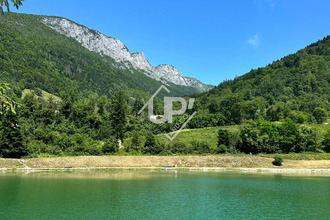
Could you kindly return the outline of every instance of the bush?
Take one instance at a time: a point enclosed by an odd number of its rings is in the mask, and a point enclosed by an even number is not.
[[[275,155],[274,160],[272,163],[273,165],[278,166],[282,166],[283,160],[284,159],[280,156],[276,156]]]
[[[102,151],[104,154],[113,153],[117,152],[118,150],[118,143],[115,138],[109,138],[111,139],[107,139],[104,141],[104,145],[102,147]]]
[[[217,152],[221,154],[223,153],[227,153],[228,151],[228,149],[226,145],[222,144],[218,146]]]
[[[177,154],[177,153],[182,154],[187,154],[187,148],[184,142],[174,142],[172,146],[172,153]]]
[[[329,129],[326,134],[324,139],[322,143],[324,147],[324,148],[323,150],[328,153],[330,153],[330,129]]]
[[[323,108],[319,107],[317,107],[313,112],[313,116],[314,116],[317,122],[317,123],[321,124],[321,123],[325,122],[328,116],[327,110]]]
[[[212,149],[209,143],[205,142],[197,141],[193,141],[189,144],[191,145],[191,151],[197,154],[207,154],[212,153]]]

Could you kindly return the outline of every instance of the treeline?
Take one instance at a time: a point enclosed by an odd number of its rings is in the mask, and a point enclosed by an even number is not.
[[[234,134],[226,130],[220,129],[218,135],[218,152],[222,153],[231,152],[239,152],[256,154],[259,153],[288,153],[292,152],[299,153],[307,151],[314,152],[330,152],[330,147],[329,143],[330,139],[330,129],[322,134],[319,130],[311,128],[305,125],[301,125],[294,123],[291,119],[287,118],[278,123],[274,123],[262,120],[258,120],[255,122],[251,120],[245,122],[241,127],[238,133]]]
[[[329,131],[322,132],[312,129],[310,125],[325,123],[329,117],[330,83],[330,36],[293,54],[276,61],[264,68],[259,68],[233,80],[228,80],[206,93],[197,95],[193,110],[186,111],[188,116],[197,111],[195,116],[186,127],[191,129],[229,125],[241,125],[238,132],[221,130],[219,134],[219,142],[216,148],[202,141],[173,142],[167,145],[154,135],[175,131],[181,123],[182,117],[175,117],[173,123],[157,125],[138,119],[137,113],[147,100],[152,92],[156,91],[160,84],[141,73],[115,67],[115,62],[109,58],[102,57],[83,48],[76,42],[57,33],[40,22],[41,17],[29,15],[7,14],[0,19],[0,82],[9,82],[11,90],[6,84],[0,84],[0,157],[86,155],[100,155],[117,153],[142,154],[195,154],[228,153],[280,153],[311,151],[318,152],[329,152]],[[192,93],[191,89],[172,85],[171,91],[178,95]],[[155,98],[154,111],[156,115],[163,115],[163,103]],[[53,95],[44,95],[44,90]]]
[[[9,89],[4,83],[0,87],[1,106],[2,106],[0,118],[0,156],[5,157],[13,157],[30,156],[34,157],[42,155],[46,156],[53,155],[99,155],[111,152],[115,152],[117,147],[117,140],[124,139],[124,134],[127,128],[127,98],[124,92],[120,91],[114,94],[111,99],[104,96],[100,97],[94,94],[86,98],[79,98],[77,91],[71,90],[67,91],[65,96],[63,96],[61,101],[57,101],[51,96],[47,99],[33,92],[27,94],[21,98],[16,97],[13,93],[4,92]],[[13,111],[8,108],[8,102],[2,98],[7,96],[7,100],[13,100]]]
[[[202,117],[214,117],[214,115],[221,120],[211,124],[212,125],[224,123],[227,124],[240,124],[247,120],[255,120],[261,117],[266,120],[273,121],[278,121],[285,118],[289,118],[298,123],[324,123],[327,119],[330,108],[329,102],[330,98],[330,35],[323,39],[295,53],[274,62],[266,67],[255,69],[244,75],[233,80],[228,80],[206,93],[197,96],[197,110],[201,113]]]
[[[250,120],[244,122],[237,133],[220,129],[217,148],[212,147],[209,143],[202,141],[173,142],[167,143],[160,139],[162,133],[173,131],[183,124],[177,116],[172,124],[163,123],[159,126],[139,119],[136,114],[145,103],[141,96],[129,97],[123,91],[119,91],[109,98],[105,96],[99,96],[92,94],[87,97],[80,97],[75,89],[68,89],[60,100],[51,95],[44,97],[43,92],[39,90],[26,92],[21,98],[17,97],[4,83],[0,87],[1,106],[0,117],[0,157],[14,157],[18,158],[23,156],[34,157],[44,156],[87,155],[101,155],[118,153],[123,154],[146,154],[150,155],[195,154],[238,153],[281,153],[311,151],[316,152],[329,152],[330,136],[330,131],[321,134],[318,130],[296,123],[291,118],[286,118],[278,122],[270,122],[260,118],[254,121]],[[224,125],[226,120],[218,114],[198,115],[189,123],[190,128],[196,125],[202,127]],[[163,112],[160,101],[155,100],[155,112],[159,113]]]
[[[164,155],[183,154],[222,154],[226,153],[235,154],[240,153],[253,154],[264,153],[268,154],[281,153],[288,153],[317,152],[321,153],[326,152],[330,153],[330,128],[323,130],[306,125],[297,124],[287,117],[279,122],[271,122],[260,119],[255,121],[249,120],[240,125],[238,129],[228,129],[229,127],[224,126],[218,130],[217,148],[215,148],[205,139],[200,141],[194,140],[177,141],[169,142],[159,136],[156,140],[151,133],[147,133],[147,138],[134,131],[132,138],[128,139],[125,143],[126,150],[129,152],[155,155],[158,154]]]

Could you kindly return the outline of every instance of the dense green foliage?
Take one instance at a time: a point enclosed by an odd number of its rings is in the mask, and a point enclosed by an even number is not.
[[[239,124],[246,120],[261,118],[271,121],[278,121],[284,118],[289,118],[298,123],[324,123],[328,115],[330,95],[330,35],[323,39],[295,53],[274,62],[266,67],[255,69],[244,75],[233,80],[228,80],[206,93],[198,96],[199,108],[200,112],[209,117],[209,113],[217,115],[223,119],[226,124]]]
[[[278,166],[282,166],[283,160],[284,159],[280,156],[275,156],[274,159],[273,163],[272,161],[273,165]]]
[[[187,116],[197,111],[195,116],[173,142],[167,143],[163,134],[178,130],[183,123],[182,116],[174,117],[174,122],[157,125],[145,121],[146,112],[142,113],[142,119],[137,117],[137,113],[154,91],[158,89],[161,84],[139,72],[114,67],[115,61],[108,57],[104,57],[86,50],[72,39],[64,37],[41,23],[42,16],[10,14],[6,13],[0,20],[0,157],[84,155],[127,154],[144,154],[153,155],[239,153],[256,154],[261,153],[274,154],[279,153],[330,152],[330,131],[328,126],[320,128],[328,119],[330,92],[330,67],[329,37],[309,46],[295,54],[290,55],[263,68],[252,70],[247,74],[230,81],[226,81],[207,93],[198,95],[193,109],[187,111]],[[175,96],[194,93],[194,89],[180,86],[170,85],[171,95]],[[154,101],[154,113],[158,115],[164,114],[162,103],[157,97]]]
[[[161,83],[148,77],[140,72],[135,70],[116,67],[121,65],[109,57],[100,55],[92,52],[84,48],[76,41],[58,33],[42,23],[43,16],[9,13],[5,13],[0,19],[0,82],[5,82],[10,84],[14,92],[19,96],[24,89],[40,89],[61,97],[66,95],[69,88],[78,92],[77,96],[87,96],[92,93],[109,97],[115,92],[120,90],[124,90],[131,96],[138,94],[148,97],[158,89]],[[191,87],[179,86],[170,83],[169,87],[172,95],[183,95],[196,93],[198,90]]]
[[[9,89],[7,84],[0,84],[0,156],[18,158],[26,154],[26,150],[23,146],[21,133],[19,124],[18,123],[18,118],[16,115],[15,107],[16,103],[10,98],[6,94],[7,90]]]

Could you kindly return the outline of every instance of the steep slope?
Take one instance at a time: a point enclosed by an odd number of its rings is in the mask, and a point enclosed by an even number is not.
[[[7,13],[0,18],[0,81],[9,83],[13,89],[18,95],[25,89],[34,89],[39,88],[53,94],[60,96],[64,92],[70,89],[76,90],[82,95],[93,93],[110,96],[114,91],[125,90],[130,94],[140,94],[148,96],[158,89],[162,82],[147,76],[141,68],[146,69],[150,66],[142,54],[135,53],[130,54],[126,47],[118,40],[99,34],[96,37],[102,38],[102,41],[93,41],[89,39],[85,42],[83,38],[78,42],[80,34],[76,36],[77,39],[64,35],[43,23],[50,17],[23,14]],[[166,81],[173,95],[186,95],[200,92],[198,86],[193,87],[184,85],[178,85],[172,82]],[[89,34],[96,34],[97,32],[84,29]],[[93,50],[87,49],[88,44]],[[98,47],[101,51],[96,51]]]
[[[258,115],[270,120],[278,120],[284,117],[290,117],[298,121],[305,121],[309,114],[315,115],[315,108],[321,108],[329,112],[330,90],[330,35],[323,39],[306,47],[306,48],[280,59],[265,67],[252,70],[244,75],[231,80],[225,81],[213,89],[206,93],[199,95],[199,99],[203,109],[211,113],[220,114],[224,115],[228,123],[239,123],[246,119],[255,119]]]
[[[113,58],[116,62],[120,62],[124,64],[123,67],[130,69],[132,68],[143,72],[144,74],[165,84],[169,82],[178,85],[188,86],[197,88],[203,91],[207,90],[211,87],[194,80],[188,80],[180,74],[180,72],[174,67],[170,65],[160,65],[156,67],[151,66],[149,62],[146,59],[143,53],[131,53],[123,43],[117,39],[106,36],[96,31],[94,31],[63,18],[47,17],[42,20],[42,22],[61,34],[74,39],[79,42],[82,46],[91,51]]]

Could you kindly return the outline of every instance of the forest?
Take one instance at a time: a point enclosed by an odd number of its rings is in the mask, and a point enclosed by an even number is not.
[[[173,123],[157,125],[151,123],[147,126],[137,118],[137,113],[151,95],[162,84],[136,71],[132,73],[127,70],[115,67],[115,61],[110,58],[101,56],[86,50],[73,40],[60,35],[40,23],[41,16],[7,14],[0,19],[0,157],[18,158],[23,157],[72,156],[82,155],[135,154],[153,155],[247,153],[257,154],[261,153],[320,152],[330,152],[329,104],[330,96],[330,36],[310,45],[294,54],[289,55],[262,68],[254,69],[246,74],[231,80],[226,80],[208,92],[202,93],[183,86],[170,85],[172,93],[185,97],[192,96],[196,98],[194,107],[188,114],[197,111],[196,115],[188,124],[183,135],[211,127],[214,137],[211,144],[202,137],[197,141],[190,138],[176,140],[170,143],[165,143],[162,137],[164,132],[172,132],[175,125],[179,123],[180,117],[176,117]],[[163,111],[163,103],[160,97],[155,99],[155,114],[161,115]]]

